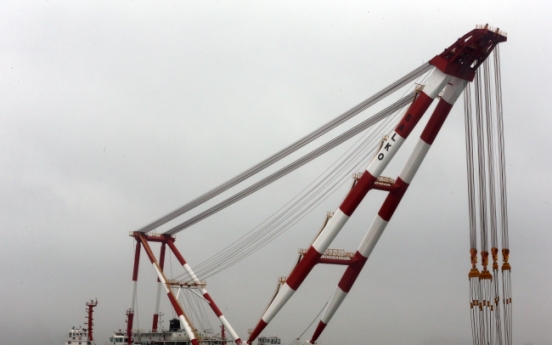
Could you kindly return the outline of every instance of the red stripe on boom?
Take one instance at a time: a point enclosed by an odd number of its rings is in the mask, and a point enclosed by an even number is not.
[[[441,99],[437,105],[432,115],[422,133],[420,137],[425,142],[430,145],[433,143],[437,135],[448,115],[453,105],[452,105]]]
[[[405,182],[399,177],[396,181],[393,187],[393,191],[389,193],[379,211],[378,214],[382,219],[388,222],[391,218],[407,189],[409,185]]]
[[[177,258],[182,266],[183,266],[187,263],[186,262],[185,260],[178,250],[172,241],[167,241],[167,243],[169,246],[169,247],[174,254]]]
[[[347,216],[351,216],[362,200],[368,192],[373,186],[377,178],[373,176],[366,170],[361,177],[352,189],[348,194],[345,199],[342,203],[340,207],[341,211]]]
[[[341,290],[347,293],[349,292],[361,271],[368,258],[364,257],[357,251],[353,257],[351,265],[347,268],[338,285]]]
[[[395,130],[400,136],[406,139],[420,119],[431,104],[434,99],[431,98],[423,92],[420,92],[414,102],[403,117],[398,125]]]
[[[311,341],[308,341],[312,344],[314,344],[325,328],[326,326],[326,324],[321,321],[320,321],[312,337]]]
[[[164,241],[161,246],[160,255],[159,266],[161,270],[162,272],[164,268],[165,255],[166,249],[166,244]],[[160,282],[159,276],[157,279],[158,282]]]
[[[247,342],[248,344],[252,344],[252,343],[257,337],[264,329],[267,325],[267,323],[263,320],[261,319],[256,327],[252,333],[251,333],[249,338]]]
[[[289,287],[296,291],[304,280],[308,274],[317,263],[322,255],[323,254],[319,253],[311,246],[308,251],[304,255],[301,260],[294,269],[286,281]]]
[[[172,306],[177,314],[179,316],[183,315],[183,312],[180,306],[176,300],[173,294],[169,291],[167,294]]]
[[[222,313],[217,306],[208,293],[206,293],[203,295],[206,300],[208,300],[212,309],[217,316],[218,317],[222,316]]]
[[[132,280],[135,281],[137,281],[138,277],[138,272],[141,247],[141,244],[138,240],[136,244],[136,245],[134,262]]]

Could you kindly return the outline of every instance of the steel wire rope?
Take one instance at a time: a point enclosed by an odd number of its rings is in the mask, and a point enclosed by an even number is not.
[[[214,332],[214,330],[210,319],[208,316],[207,309],[206,311],[205,304],[201,299],[205,299],[203,297],[199,298],[201,297],[197,294],[195,296],[196,303],[200,309],[202,314],[205,319],[205,323],[207,324],[209,328],[204,330],[210,330]]]
[[[488,259],[484,256],[488,253],[487,212],[487,204],[486,167],[485,144],[484,135],[485,131],[483,118],[483,101],[482,78],[481,73],[477,73],[475,79],[475,99],[476,131],[478,146],[477,155],[478,171],[479,217],[482,263],[483,267],[482,276],[487,270],[487,264],[484,260]],[[490,344],[489,331],[488,333],[489,318],[487,305],[488,293],[488,281],[480,276],[479,283],[480,294],[479,325],[480,342],[483,344]]]
[[[501,75],[500,60],[500,50],[498,44],[493,52],[495,71],[495,97],[497,124],[497,133],[499,169],[499,184],[501,231],[501,242],[503,249],[509,252],[508,225],[507,204],[506,173],[505,165],[504,142],[503,110],[502,105]],[[504,339],[506,345],[511,345],[512,339],[511,294],[511,286],[510,267],[505,270],[503,264],[502,275],[502,284],[504,311]],[[506,263],[506,257],[502,260]]]
[[[473,149],[473,142],[472,115],[471,110],[472,106],[471,89],[471,84],[467,83],[464,96],[465,137],[466,150],[468,193],[468,204],[470,243],[470,250],[477,250],[477,233],[475,203],[474,170],[473,165],[474,154]],[[479,345],[479,323],[478,319],[479,285],[479,280],[478,276],[474,277],[470,275],[470,287],[469,292],[471,328],[474,345]],[[475,260],[478,259],[476,255]]]
[[[265,235],[265,231],[271,231],[272,228],[280,224],[275,224],[279,219],[288,214],[289,209],[296,209],[296,206],[300,199],[288,207],[288,209],[283,212],[280,211],[295,199],[299,197],[307,188],[316,182],[315,180],[288,203],[274,213],[266,220],[257,226],[237,240],[218,254],[200,264],[197,268],[196,273],[203,276],[212,266],[217,268],[218,262],[225,262],[224,267],[228,267],[239,261],[266,244],[267,243],[262,243],[251,250],[244,250],[243,247],[249,245],[253,242],[257,242],[259,236],[264,236],[265,242],[267,242],[278,236],[280,231],[285,232],[289,226],[294,224],[304,217],[296,217],[282,226],[277,232],[267,237]],[[381,130],[374,129],[369,137],[365,139],[363,144],[358,146],[364,150],[355,149],[349,156],[356,154],[357,156],[361,153],[374,150],[371,145],[366,144],[376,133],[380,133]],[[237,254],[228,249],[233,246],[240,246],[244,252],[249,254],[243,255],[241,257],[235,258]],[[378,124],[378,127],[383,127],[386,123],[390,123],[395,116],[390,116]],[[260,231],[252,236],[249,234],[264,224],[266,230]],[[304,194],[300,197],[303,199],[313,196],[308,194],[318,187],[315,186],[308,192]],[[342,163],[339,164],[340,170],[346,170],[347,166]],[[338,164],[339,160],[333,163],[321,176],[329,170],[330,170],[333,165]],[[311,209],[306,209],[307,213],[311,211],[312,207],[315,203],[311,203]],[[428,77],[427,73],[422,79],[421,83]],[[326,181],[330,176],[330,173],[325,177]],[[249,237],[248,241],[243,240],[244,237]],[[363,161],[356,164],[358,165],[366,163]],[[303,213],[306,211],[296,210],[299,213]],[[357,142],[357,143],[363,140],[362,136]],[[229,262],[230,257],[234,259],[233,261]],[[324,199],[328,197],[323,195],[322,198]],[[355,147],[355,143],[349,150]],[[338,169],[333,171],[335,172],[339,173]],[[364,133],[365,136],[371,132]],[[209,268],[204,267],[210,264]],[[274,217],[275,213],[279,216]],[[218,272],[221,270],[219,266]],[[343,183],[339,183],[341,186],[345,181]],[[331,190],[330,194],[334,192]],[[399,111],[395,114],[398,115]]]
[[[289,202],[283,207],[287,206],[286,210],[278,214],[274,217],[264,222],[263,227],[258,231],[244,240],[236,244],[233,251],[221,258],[217,258],[219,262],[224,261],[228,264],[229,263],[225,260],[234,259],[237,254],[242,251],[244,252],[248,252],[249,246],[253,245],[258,242],[260,237],[266,240],[266,233],[271,231],[275,227],[282,224],[281,219],[287,219],[289,223],[290,215],[289,216],[290,210],[294,210],[297,213],[301,213],[301,210],[296,207],[298,203],[304,203],[304,199],[308,197],[312,198],[312,200],[317,200],[313,198],[312,190],[309,192],[291,204]],[[197,268],[200,270],[198,274],[202,275],[207,274],[204,272],[209,270],[209,268],[201,269],[204,267],[200,267],[203,263]],[[217,266],[217,263],[211,263],[210,267]],[[251,250],[254,251],[259,247],[255,247]],[[257,225],[253,230],[260,228]],[[316,188],[322,183],[318,182]],[[281,211],[282,208],[276,212]]]
[[[288,214],[286,212],[290,209],[296,209],[296,205],[303,199],[307,198],[308,197],[312,197],[312,187],[310,192],[305,193],[302,197],[300,192],[298,196],[295,197],[301,196],[301,198],[298,198],[294,203],[290,203],[294,200],[293,199],[273,214],[279,214],[279,218],[283,217],[284,216]],[[275,221],[278,219],[278,215],[276,218],[269,219],[258,226],[256,227],[247,234],[243,236],[242,237],[242,238],[249,235],[248,234],[254,231],[259,227],[263,225],[267,226],[266,225],[267,221]],[[288,205],[288,207],[286,211],[282,212],[280,211],[287,205]],[[308,189],[308,187],[313,185],[316,181],[316,180],[308,186],[303,191],[307,189]],[[236,242],[240,241],[242,244],[245,242],[240,239]],[[200,266],[204,264],[199,264],[201,265],[197,268],[202,268]],[[334,163],[335,164],[340,161],[339,160]],[[345,168],[345,165],[340,168]],[[331,169],[331,167],[327,169],[327,170]],[[320,184],[320,182],[317,183]]]
[[[245,247],[258,237],[264,235],[258,231],[259,228],[264,227],[264,229],[270,230],[269,227],[274,225],[278,221],[285,216],[288,216],[290,210],[297,210],[297,204],[307,198],[313,196],[313,191],[316,187],[312,188],[312,186],[318,183],[319,184],[318,180],[314,180],[297,195],[275,212],[267,219],[258,225],[234,242],[220,253],[201,263],[196,268],[196,272],[200,275],[204,274],[203,269],[205,265],[210,264],[215,267],[217,264],[211,264],[215,259],[218,262],[226,260],[232,256],[227,255],[229,248],[233,249],[233,246]],[[305,193],[303,192],[309,189],[310,186],[312,189]],[[326,171],[330,170],[330,166]],[[327,179],[329,175],[324,178]]]
[[[202,324],[203,330],[204,331],[208,330],[206,329],[211,329],[212,331],[212,325],[206,311],[204,307],[204,302],[203,304],[201,300],[200,302],[200,297],[196,294],[190,291],[192,302],[193,300],[198,311],[198,313],[203,320]],[[209,328],[206,328],[208,324]]]
[[[299,337],[294,340],[300,340],[301,338],[308,330],[314,323],[315,322],[319,319],[320,314],[323,312],[329,301],[326,301],[326,302],[320,311],[310,324],[307,327],[299,336]],[[289,344],[291,345],[293,342]]]
[[[321,181],[315,181],[309,185],[311,188],[308,192],[301,194],[301,193],[277,211],[268,219],[253,229],[254,230],[260,228],[261,231],[256,231],[252,236],[248,236],[245,240],[241,242],[237,245],[241,248],[246,247],[249,245],[258,241],[259,237],[266,238],[266,233],[271,231],[277,225],[281,224],[281,219],[289,219],[291,210],[296,213],[301,213],[301,209],[298,206],[304,207],[305,199],[317,200],[314,198],[327,183],[325,183],[330,175],[325,176]],[[229,257],[222,258],[223,261]],[[285,211],[281,212],[284,207]],[[301,192],[304,192],[307,188],[306,188]]]
[[[194,307],[193,309],[193,304],[191,300],[189,295],[181,287],[181,292],[179,295],[179,299],[183,305],[186,305],[188,312],[187,314],[189,318],[190,324],[191,322],[190,326],[197,334],[198,330],[196,326],[195,328],[196,323],[197,325],[198,323],[201,328],[204,328],[204,326],[201,319],[198,315],[198,311]]]
[[[493,296],[492,303],[494,303],[495,330],[494,329],[495,340],[498,345],[503,345],[502,312],[500,305],[500,281],[498,271],[498,224],[497,213],[502,213],[497,208],[497,202],[496,198],[498,193],[496,187],[500,188],[499,180],[500,168],[500,163],[495,151],[499,150],[497,141],[494,134],[498,132],[498,125],[495,119],[497,117],[496,110],[496,103],[494,108],[492,103],[496,98],[492,91],[497,89],[493,83],[493,79],[490,72],[496,73],[497,66],[495,65],[491,72],[491,59],[487,59],[484,63],[485,83],[486,90],[487,126],[487,138],[489,142],[489,147],[488,152],[489,158],[488,162],[489,170],[489,183],[490,205],[491,227],[491,241],[493,261],[493,275],[494,279],[492,280]]]
[[[169,262],[170,277],[174,277],[173,272],[172,258],[172,254],[170,251],[168,254]],[[178,317],[175,312],[174,307],[171,309],[173,315],[173,319]],[[174,294],[173,290],[171,286],[169,286],[169,290],[171,290],[171,294],[172,292],[174,296]],[[173,279],[175,278],[170,278]]]
[[[465,141],[466,145],[467,174],[468,190],[468,206],[470,237],[470,248],[477,249],[476,217],[475,204],[474,168],[474,164],[473,137],[471,105],[472,104],[471,93],[471,85],[469,82],[466,86],[464,97],[465,125],[465,133],[466,137]]]
[[[403,107],[410,102],[413,95],[404,97],[365,121],[341,134],[323,145],[290,164],[237,193],[234,195],[176,226],[164,232],[164,234],[173,235],[182,230],[208,217],[273,182],[314,159],[327,151],[360,133],[367,128],[393,113],[397,110]]]
[[[491,94],[491,87],[490,83],[491,81],[489,68],[489,59],[487,59],[483,62],[485,102],[486,135],[487,143],[486,147],[487,149],[487,167],[489,203],[489,215],[491,235],[491,247],[498,248],[496,209],[495,188],[495,179],[494,181],[495,173],[495,154],[494,150],[495,142],[493,132],[494,128],[493,117],[493,108],[491,102],[492,99]]]
[[[289,211],[289,209],[295,209],[297,214],[294,216],[284,218],[285,223],[280,222],[279,224],[269,224],[270,227],[280,226],[280,229],[276,232],[265,237],[265,242],[259,244],[251,249],[243,250],[243,254],[236,258],[238,254],[232,253],[233,259],[232,261],[226,261],[224,260],[230,257],[225,257],[220,260],[225,262],[223,267],[217,267],[218,269],[214,272],[210,272],[205,278],[221,271],[248,256],[261,247],[265,245],[274,238],[278,236],[309,213],[338,188],[338,187],[346,182],[346,179],[333,184],[333,186],[317,198],[312,198],[310,194],[305,194],[302,199],[308,197],[313,200],[307,208],[303,210],[295,208],[298,201],[288,207],[288,208],[285,212]],[[371,134],[360,147],[366,148],[362,151],[357,150],[352,152],[349,156],[359,152],[364,153],[362,152],[368,151],[373,155],[375,149],[373,145],[369,146],[365,145],[366,142],[373,138],[376,133],[380,131],[373,131]],[[355,168],[351,169],[348,166],[341,164],[339,170],[333,170],[336,171],[349,169],[348,174],[357,169],[359,165],[366,164],[364,159],[356,164]],[[202,270],[198,273],[203,276],[212,266],[218,266],[215,264],[211,264],[209,269]],[[282,214],[273,221],[275,221],[287,214]],[[327,180],[330,175],[328,175],[324,178]],[[391,116],[386,121],[390,122]],[[323,181],[317,183],[319,186]],[[338,159],[334,164],[334,165],[338,163]],[[254,240],[254,242],[258,242],[258,240]],[[317,187],[316,185],[313,189]]]
[[[320,189],[320,185],[331,178],[331,174],[328,174],[320,180],[320,177],[312,182],[291,200],[275,212],[267,219],[237,240],[220,253],[198,265],[197,267],[196,273],[200,275],[204,275],[206,270],[210,270],[204,267],[207,263],[211,266],[217,266],[217,262],[213,264],[214,259],[218,262],[228,260],[231,256],[227,255],[228,249],[233,246],[233,248],[238,247],[245,252],[252,252],[242,249],[251,243],[251,241],[242,240],[246,237],[254,239],[255,233],[252,237],[250,234],[262,226],[269,230],[271,226],[276,226],[275,222],[289,215],[290,210],[294,210],[297,211],[297,205],[305,199],[307,198],[311,199],[316,189]],[[367,149],[366,141],[374,136],[375,131],[366,139],[365,139],[363,144],[359,145],[355,144],[348,150],[351,150],[355,145],[366,148],[362,151],[357,149],[350,154],[345,160],[354,157],[355,151],[357,156],[364,151],[374,150],[371,147]],[[335,165],[338,165],[340,170],[345,170],[347,166],[339,163],[341,162],[337,160],[320,175],[322,176]],[[383,123],[390,120],[393,117],[388,117]],[[333,172],[334,175],[340,171],[334,169]],[[310,188],[309,192],[303,192]],[[348,175],[351,172],[349,168]],[[361,137],[358,142],[362,141]],[[346,182],[345,180],[340,185]]]
[[[474,81],[475,91],[475,105],[477,146],[478,180],[479,208],[479,218],[480,232],[481,250],[486,252],[488,251],[487,234],[487,215],[486,211],[487,207],[486,196],[485,162],[486,158],[485,159],[484,124],[482,118],[481,82],[481,77],[480,73],[477,73]]]
[[[351,109],[280,151],[238,175],[233,178],[202,195],[149,224],[137,230],[140,232],[148,232],[174,219],[209,200],[268,167],[336,127],[393,93],[415,79],[429,71],[433,66],[426,62],[420,66]]]
[[[136,294],[135,311],[137,311],[133,314],[136,316],[136,328],[138,331],[140,323],[139,310],[139,306],[137,300],[138,302],[138,287],[136,287]],[[131,337],[131,335],[127,335],[130,337]],[[132,333],[132,330],[131,331]]]
[[[242,255],[233,261],[225,262],[224,267],[220,267],[215,271],[209,273],[208,277],[213,275],[217,273],[250,255],[255,251],[267,244],[273,239],[279,236],[284,232],[303,218],[308,214],[314,209],[320,205],[327,197],[335,192],[337,187],[347,182],[342,180],[341,182],[337,182],[329,189],[322,194],[318,199],[314,199],[315,202],[310,204],[308,208],[297,214],[291,217],[286,218],[286,223],[280,224],[280,228],[278,231],[271,234],[266,238],[264,243],[262,243],[251,249],[247,251],[244,251]]]
[[[320,176],[322,176],[335,165],[339,164],[340,170],[346,170],[347,165],[340,163],[338,159],[316,179],[287,203],[258,225],[228,246],[216,255],[208,259],[196,266],[196,275],[206,278],[205,274],[210,271],[215,267],[219,268],[216,273],[230,266],[246,257],[280,234],[276,233],[267,237],[267,233],[277,226],[281,226],[276,232],[285,232],[289,227],[304,217],[296,217],[290,221],[283,225],[280,219],[289,215],[291,209],[298,213],[305,213],[296,207],[299,202],[307,198],[311,199],[313,195],[313,190],[322,188],[316,186],[311,187],[316,182],[319,186],[325,179],[320,180]],[[349,151],[358,146],[353,152],[349,154],[349,158],[342,159],[345,161],[350,161],[352,156],[362,154],[367,151],[374,151],[373,146],[366,143],[373,139],[374,135],[383,131],[377,128],[367,132],[358,141],[349,148]],[[378,124],[377,127],[381,127],[392,122],[392,119],[398,115],[399,111],[393,116],[389,116]],[[259,241],[259,237],[263,237],[266,241],[249,250],[249,246]],[[415,83],[422,83],[428,78],[429,74],[426,74],[418,79]],[[311,202],[311,207],[305,211],[310,213],[315,203]],[[237,257],[240,250],[248,254]],[[219,267],[221,262],[225,263],[224,268]],[[332,176],[328,173],[325,178],[327,180]],[[365,164],[364,159],[356,165]],[[322,199],[326,198],[330,195],[323,195]],[[340,172],[334,169],[334,173],[338,174]],[[370,134],[366,140],[362,138]],[[304,193],[310,186],[311,188],[308,192]],[[363,140],[365,141],[360,145],[357,144]],[[265,229],[258,230],[262,225]],[[409,91],[407,89],[403,96]],[[359,151],[358,147],[364,149]],[[344,181],[338,185],[343,185]],[[319,194],[319,190],[314,192]],[[287,210],[282,210],[287,206]],[[330,190],[330,194],[334,192]],[[335,185],[331,188],[336,188]]]
[[[468,87],[465,94],[466,114],[466,141],[468,164],[468,178],[470,221],[470,246],[477,249],[477,233],[472,224],[478,224],[480,228],[479,236],[484,272],[479,279],[473,279],[470,273],[470,286],[472,334],[475,344],[480,345],[506,344],[511,345],[511,288],[510,267],[508,261],[508,247],[506,193],[506,179],[504,155],[503,118],[499,49],[498,45],[493,52],[494,64],[491,68],[490,60],[484,61],[482,73],[477,73],[474,84],[475,88],[475,122],[477,126],[477,153],[468,154],[469,148],[476,140],[469,140],[468,120],[471,119],[470,111],[472,102],[468,100],[471,94]],[[500,308],[500,283],[497,260],[498,248],[498,233],[499,227],[501,232],[501,244],[503,248],[504,263],[502,269],[502,298],[504,309]],[[487,270],[489,231],[493,262],[491,275]],[[470,173],[470,159],[477,158],[477,172],[472,168]],[[472,211],[476,206],[479,212]],[[474,182],[477,174],[477,183]],[[479,195],[476,201],[475,194]]]
[[[502,244],[504,248],[509,248],[508,229],[507,195],[506,182],[505,155],[503,113],[501,82],[500,53],[499,45],[498,44],[493,52],[495,64],[495,89],[497,112],[497,120],[499,157],[500,175],[500,194],[502,230]]]

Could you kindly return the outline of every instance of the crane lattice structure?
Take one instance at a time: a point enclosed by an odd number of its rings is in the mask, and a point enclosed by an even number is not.
[[[507,41],[506,33],[486,25],[476,27],[438,55],[358,105],[301,139],[230,180],[164,216],[130,234],[136,241],[131,300],[127,324],[128,342],[131,343],[140,253],[143,247],[158,276],[158,290],[152,330],[157,331],[160,291],[164,290],[192,344],[199,345],[201,339],[173,289],[198,289],[233,340],[239,345],[242,341],[206,290],[205,282],[200,280],[236,263],[295,223],[298,216],[292,216],[293,208],[321,193],[314,187],[273,218],[199,266],[197,271],[193,270],[175,246],[175,234],[227,207],[282,177],[338,145],[372,127],[385,128],[385,123],[392,120],[394,114],[402,114],[399,120],[373,148],[372,157],[363,173],[355,174],[352,187],[338,208],[327,214],[326,220],[308,249],[300,250],[298,259],[289,276],[280,278],[277,290],[255,328],[251,330],[246,343],[251,344],[296,292],[317,264],[334,264],[346,267],[333,295],[326,305],[315,331],[308,342],[315,344],[352,287],[397,208],[457,99],[464,92],[470,228],[470,308],[474,345],[511,345],[511,302],[510,272],[506,198],[505,164],[499,55],[498,44]],[[152,231],[237,185],[315,140],[428,72],[427,80],[413,91],[371,117],[291,163],[202,212],[159,234]],[[371,189],[386,192],[387,196],[365,236],[354,253],[328,248]],[[436,98],[437,103],[410,156],[396,179],[381,175]],[[177,281],[166,277],[163,269],[167,245],[189,276],[187,281]],[[149,242],[162,243],[158,260],[153,253]],[[498,265],[498,254],[501,250],[503,258],[500,277]],[[355,151],[350,154],[351,159],[367,156]],[[493,266],[489,269],[489,248]],[[482,256],[480,266],[477,257],[478,250]],[[487,59],[492,53],[493,63]],[[305,207],[313,208],[314,202]]]

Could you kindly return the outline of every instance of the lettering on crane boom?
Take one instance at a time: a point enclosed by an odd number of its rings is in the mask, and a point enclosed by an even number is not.
[[[398,131],[403,132],[405,126],[404,122],[410,122],[412,115],[411,114],[407,114],[403,121],[402,120],[397,130]]]
[[[398,133],[393,133],[393,135],[388,139],[390,140],[386,142],[380,150],[381,150],[377,157],[380,162],[385,157],[385,153],[386,151],[387,153],[392,146],[391,140],[393,142],[395,142],[395,137],[397,134]],[[385,152],[382,151],[385,150]]]

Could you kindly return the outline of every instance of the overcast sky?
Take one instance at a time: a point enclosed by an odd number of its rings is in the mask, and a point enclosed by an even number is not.
[[[84,302],[97,296],[99,303],[95,317],[95,342],[103,344],[114,329],[124,328],[129,299],[134,242],[127,234],[178,207],[246,169],[347,110],[437,54],[479,24],[487,23],[508,32],[508,41],[501,46],[514,312],[514,344],[552,345],[552,309],[551,156],[549,100],[552,93],[551,2],[527,1],[312,1],[185,1],[3,1],[0,5],[0,201],[0,344],[59,344],[68,328],[84,324]],[[461,101],[452,112],[408,192],[353,289],[322,336],[319,343],[400,345],[471,344],[468,297],[469,248],[463,114]],[[275,288],[279,276],[286,276],[296,260],[297,248],[307,248],[328,212],[337,209],[350,182],[285,234],[236,266],[208,279],[208,289],[242,338],[255,326]],[[322,157],[257,194],[178,235],[176,243],[193,267],[245,233],[301,190],[339,156],[339,151]],[[286,345],[306,329],[333,292],[344,268],[319,266],[263,333],[281,336]],[[376,191],[368,196],[331,247],[355,251],[385,195]],[[138,294],[138,327],[150,328],[155,287],[153,271],[143,255]],[[383,173],[395,178],[403,165],[399,162]],[[172,313],[166,300],[162,301],[166,327]],[[405,156],[412,146],[404,145]],[[302,338],[309,339],[312,328]]]

